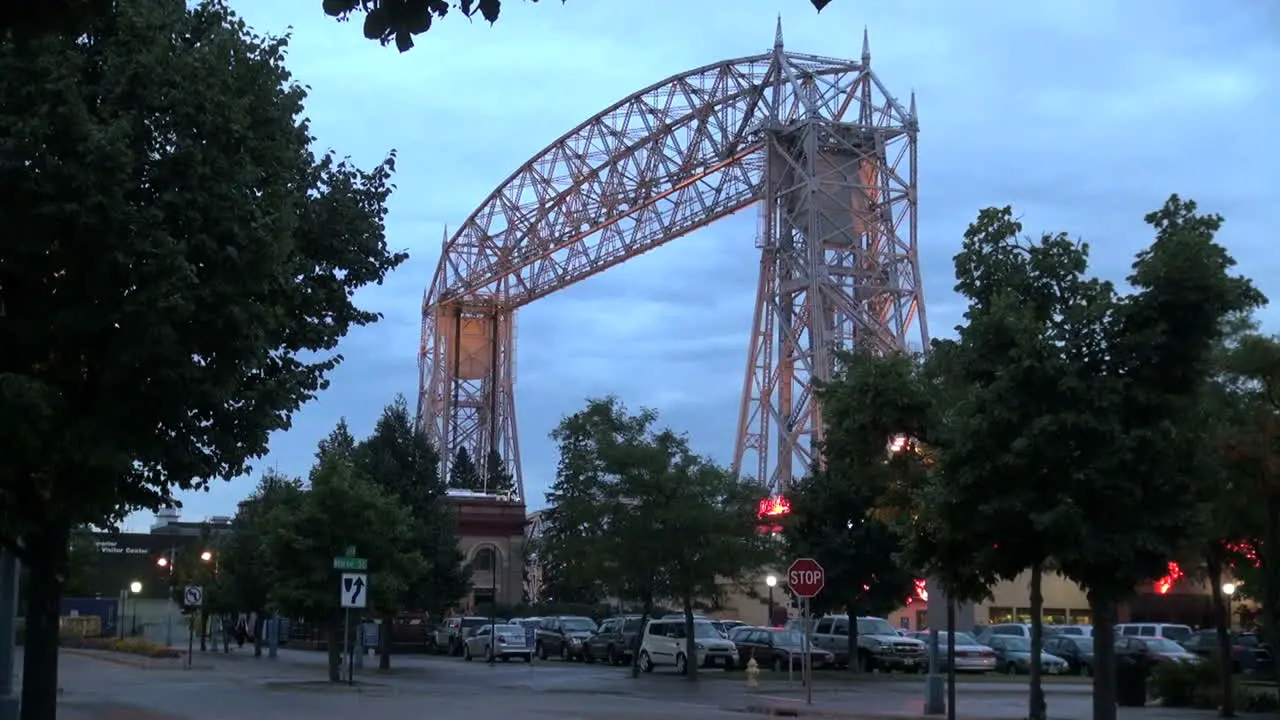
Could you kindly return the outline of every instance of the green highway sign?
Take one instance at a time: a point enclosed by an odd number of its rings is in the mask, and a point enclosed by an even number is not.
[[[352,557],[344,557],[340,556],[333,559],[333,567],[335,570],[350,571],[366,571],[368,568],[368,562],[366,558]]]

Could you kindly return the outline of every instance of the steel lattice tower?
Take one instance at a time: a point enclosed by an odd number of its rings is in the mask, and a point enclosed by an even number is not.
[[[418,424],[441,451],[443,473],[460,446],[479,459],[496,450],[514,477],[521,500],[524,496],[514,404],[515,311],[522,306],[747,207],[760,204],[760,272],[733,463],[736,470],[757,477],[771,493],[784,493],[795,475],[809,466],[824,423],[812,393],[813,382],[831,377],[838,347],[876,353],[905,352],[928,339],[918,260],[916,186],[918,124],[914,96],[904,107],[874,74],[866,31],[858,62],[785,51],[779,22],[773,49],[767,53],[705,66],[661,81],[627,97],[573,129],[515,172],[445,241],[440,262],[423,302]]]

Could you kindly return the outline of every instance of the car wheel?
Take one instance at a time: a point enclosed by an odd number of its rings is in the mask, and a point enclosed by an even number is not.
[[[468,662],[472,660],[472,656],[470,651],[469,646],[464,645],[462,653],[463,659]]]
[[[559,656],[562,661],[567,661],[570,657],[568,648],[567,644],[561,644],[559,652]]]
[[[654,671],[654,665],[650,656],[646,651],[642,651],[640,655],[640,666],[643,672],[650,673]]]
[[[588,664],[592,664],[596,662],[596,659],[594,654],[595,650],[588,650],[585,646],[581,653],[581,658],[584,663]]]
[[[1005,670],[1007,675],[1013,676],[1018,674],[1017,668],[1014,663],[1007,663]]]
[[[606,649],[606,661],[608,665],[615,666],[621,664],[616,654],[616,651],[613,645],[609,645]]]
[[[542,660],[547,660],[549,656],[547,651],[545,647],[542,642],[537,642],[535,650],[538,657]]]
[[[873,661],[869,653],[862,652],[858,652],[858,660],[860,671],[864,673],[870,673],[875,669]]]
[[[781,673],[785,668],[784,663],[781,657],[775,656],[773,659],[771,667],[774,672]]]
[[[676,655],[675,662],[676,673],[680,675],[685,675],[688,670],[687,664],[688,665],[686,656],[682,653]]]

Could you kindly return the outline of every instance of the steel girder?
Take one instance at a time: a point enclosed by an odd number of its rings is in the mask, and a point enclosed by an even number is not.
[[[915,113],[890,96],[871,70],[866,46],[859,62],[784,51],[779,34],[772,52],[706,66],[663,80],[616,103],[558,139],[505,180],[446,241],[433,281],[423,300],[418,426],[440,448],[444,473],[458,447],[466,447],[478,458],[496,449],[523,489],[514,413],[514,313],[515,309],[763,200],[761,279],[733,465],[743,471],[746,454],[756,454],[755,477],[777,490],[783,490],[795,464],[811,462],[810,444],[821,434],[820,411],[811,399],[810,382],[830,376],[835,345],[901,351],[914,320],[926,339],[915,251]],[[471,347],[483,347],[490,360],[465,370],[461,357]],[[469,336],[458,318],[488,318]],[[766,467],[776,452],[778,468]]]

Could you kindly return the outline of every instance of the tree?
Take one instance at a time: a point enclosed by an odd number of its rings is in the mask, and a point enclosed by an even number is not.
[[[363,30],[365,38],[378,41],[385,45],[394,42],[400,52],[406,52],[414,46],[413,37],[429,31],[435,22],[442,19],[455,7],[465,18],[471,19],[477,13],[491,25],[499,19],[502,0],[459,0],[455,6],[446,0],[323,0],[324,13],[346,22],[353,14],[364,13]],[[832,0],[808,0],[819,12]],[[75,0],[59,0],[65,2]]]
[[[96,565],[98,561],[97,539],[89,529],[81,527],[73,531],[69,543],[66,584],[63,591],[70,597],[89,595],[95,584]]]
[[[485,477],[483,488],[485,492],[496,495],[507,496],[514,492],[514,479],[508,470],[504,461],[496,450],[491,449],[487,455]]]
[[[482,492],[484,478],[475,464],[468,451],[465,447],[459,447],[450,468],[448,487],[454,489],[476,492]]]
[[[303,490],[301,481],[284,475],[274,470],[268,470],[261,478],[253,493],[239,503],[231,534],[219,539],[214,549],[216,574],[207,592],[206,603],[212,611],[248,611],[262,619],[275,609],[271,604],[271,592],[277,573],[267,552],[266,539],[272,530],[269,523],[277,507],[298,503]]]
[[[325,387],[327,374],[341,359],[332,351],[349,329],[378,319],[352,302],[356,289],[381,280],[407,256],[387,251],[383,222],[394,158],[366,172],[328,155],[314,157],[302,104],[306,94],[283,67],[285,40],[255,36],[222,4],[212,0],[193,7],[164,0],[120,0],[91,5],[107,9],[77,31],[34,36],[9,30],[0,43],[0,134],[9,139],[0,150],[0,212],[9,231],[0,249],[0,433],[7,440],[0,468],[0,541],[32,569],[22,707],[25,719],[52,717],[56,700],[57,623],[71,527],[108,526],[131,510],[174,505],[174,493],[245,473],[249,459],[264,455],[271,432],[288,427],[290,414]]]
[[[346,427],[340,424],[328,440],[322,442],[307,490],[288,495],[268,514],[264,542],[265,557],[272,569],[272,584],[269,590],[269,602],[289,616],[320,624],[327,629],[330,681],[339,680],[338,659],[342,644],[351,640],[341,636],[342,614],[336,601],[338,577],[332,569],[333,558],[352,546],[369,561],[369,596],[371,609],[392,618],[407,587],[422,578],[425,562],[418,551],[405,551],[410,545],[414,523],[409,510],[355,470],[353,454],[331,448],[345,448]]]
[[[469,590],[470,579],[465,572],[463,556],[458,547],[455,523],[444,501],[446,487],[439,476],[439,458],[435,449],[421,433],[415,432],[404,396],[398,396],[384,410],[371,435],[355,448],[354,455],[359,473],[379,487],[406,511],[411,520],[403,552],[421,554],[426,562],[421,575],[405,579],[404,591],[395,601],[395,612],[383,613],[378,666],[383,670],[389,670],[395,613],[405,609],[424,609],[430,617],[439,618]]]

